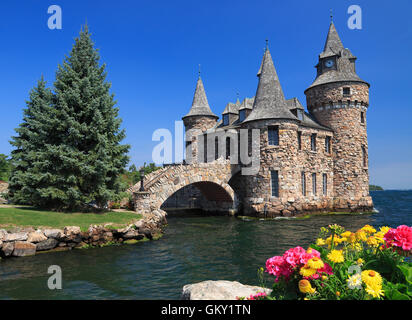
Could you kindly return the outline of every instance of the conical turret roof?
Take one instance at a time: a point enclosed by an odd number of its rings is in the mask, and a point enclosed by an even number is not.
[[[188,114],[186,114],[183,118],[189,117],[192,116],[209,116],[213,117],[218,118],[211,110],[209,105],[208,102],[204,87],[203,82],[200,76],[199,77],[197,83],[193,100],[191,108]]]
[[[268,47],[265,52],[259,73],[259,82],[254,102],[252,111],[248,117],[246,118],[244,122],[265,119],[290,119],[297,120],[290,110],[286,102],[270,52]]]
[[[338,55],[343,48],[344,50],[344,47],[335,27],[333,22],[331,22],[330,25],[329,29],[323,52],[320,54],[320,58],[323,58],[329,56]]]
[[[319,63],[323,63],[323,61],[328,60],[328,57],[337,56],[337,67],[330,70],[319,69],[319,64],[315,67],[318,67],[318,74],[315,80],[308,89],[320,85],[333,82],[351,81],[369,84],[361,79],[356,73],[354,65],[356,58],[351,52],[350,50],[344,47],[333,22],[331,22],[329,28],[323,52],[319,56]],[[320,73],[319,70],[322,70]]]

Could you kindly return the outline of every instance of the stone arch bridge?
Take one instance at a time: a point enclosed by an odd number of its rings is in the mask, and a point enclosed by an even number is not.
[[[218,203],[221,208],[226,208],[227,211],[235,209],[236,203],[236,199],[235,192],[229,184],[232,177],[240,171],[238,165],[231,165],[229,161],[221,158],[210,163],[178,164],[168,165],[145,176],[143,183],[145,191],[139,191],[140,187],[140,182],[138,183],[129,190],[133,195],[134,207],[136,211],[145,215],[154,214],[163,218],[166,214],[161,208],[162,204],[177,191],[187,186],[192,185],[196,186],[202,193],[206,199]]]

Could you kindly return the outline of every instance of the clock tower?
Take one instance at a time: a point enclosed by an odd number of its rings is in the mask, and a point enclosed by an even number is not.
[[[334,131],[332,142],[332,150],[334,170],[333,174],[334,196],[334,208],[338,211],[369,211],[374,207],[369,192],[368,151],[366,113],[369,106],[369,84],[360,78],[356,73],[355,62],[357,58],[352,54],[350,50],[344,47],[333,22],[331,22],[324,48],[318,57],[317,72],[316,78],[309,88],[305,90],[308,110],[321,124],[330,128]]]

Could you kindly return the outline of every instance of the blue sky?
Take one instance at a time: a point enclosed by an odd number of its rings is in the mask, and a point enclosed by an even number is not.
[[[151,161],[152,148],[158,143],[152,141],[152,132],[160,127],[174,130],[174,121],[179,120],[190,108],[197,77],[198,64],[202,65],[202,76],[210,106],[215,113],[220,115],[226,103],[235,100],[238,91],[241,98],[255,96],[257,84],[256,75],[267,38],[283,89],[287,98],[296,97],[305,104],[304,90],[314,81],[318,53],[322,51],[330,21],[329,10],[333,8],[335,25],[345,46],[357,57],[357,73],[365,80],[371,83],[368,123],[370,171],[371,182],[390,189],[412,188],[412,108],[411,103],[412,2],[408,0],[391,2],[383,1],[338,0],[334,1],[241,1],[166,1],[28,0],[0,2],[0,36],[1,40],[0,61],[0,153],[10,154],[11,148],[8,142],[22,118],[22,110],[30,90],[42,74],[51,86],[58,65],[69,52],[82,24],[87,20],[92,35],[103,61],[107,63],[108,79],[112,84],[112,91],[115,95],[127,135],[125,142],[132,145],[130,155],[132,162],[138,165]],[[63,14],[63,30],[51,30],[47,28],[48,7],[54,4],[61,6]],[[362,30],[351,30],[347,27],[348,7],[354,3],[362,8]]]

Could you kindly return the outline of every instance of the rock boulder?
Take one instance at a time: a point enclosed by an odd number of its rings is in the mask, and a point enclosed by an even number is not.
[[[39,251],[50,250],[54,248],[58,245],[58,241],[52,238],[49,238],[49,239],[42,241],[36,244],[36,250]]]
[[[213,281],[209,280],[193,284],[185,285],[183,288],[181,299],[184,300],[236,300],[236,297],[248,297],[253,294],[260,292],[264,292],[270,294],[272,290],[260,287],[245,285],[235,281],[229,281],[223,280]]]
[[[14,256],[20,257],[34,255],[36,251],[36,245],[29,242],[23,241],[16,241],[14,244],[14,250],[12,254]]]
[[[45,240],[48,238],[40,231],[35,231],[37,232],[32,232],[28,234],[28,236],[27,241],[33,243],[37,243]]]

